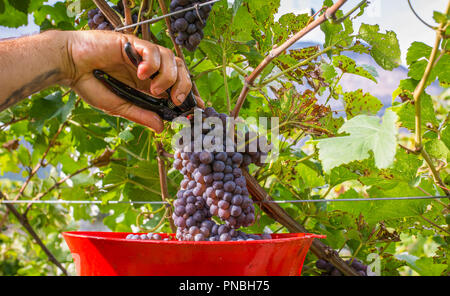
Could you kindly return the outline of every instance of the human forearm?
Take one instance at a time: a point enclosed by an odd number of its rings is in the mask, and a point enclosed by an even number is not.
[[[67,43],[71,32],[49,31],[41,34],[4,41],[0,41],[0,111],[5,109],[34,93],[55,84],[70,84],[70,80],[72,68],[67,50]]]
[[[11,40],[0,41],[0,112],[32,94],[55,84],[70,86],[85,102],[111,115],[120,116],[149,127],[157,132],[161,132],[163,128],[163,123],[160,117],[152,111],[143,109],[124,100],[113,93],[93,75],[93,70],[97,69],[105,71],[113,77],[128,85],[161,98],[167,97],[166,90],[169,90],[173,103],[178,106],[184,101],[192,86],[187,68],[181,58],[176,58],[170,49],[140,39],[135,36],[115,32],[95,30],[87,31],[50,31],[37,35]],[[136,68],[126,55],[123,47],[129,42],[142,57],[142,61]],[[201,99],[197,98],[199,105],[203,106]]]

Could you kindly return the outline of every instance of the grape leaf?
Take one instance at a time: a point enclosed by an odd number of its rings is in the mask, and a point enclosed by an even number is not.
[[[449,16],[445,14],[438,11],[433,11],[433,18],[436,22],[436,23],[440,24],[441,23],[445,23],[449,18]]]
[[[333,78],[337,76],[337,73],[335,69],[331,64],[323,63],[320,65],[322,72],[322,76],[324,77],[326,82],[331,82]]]
[[[10,1],[11,6],[12,6],[17,10],[22,12],[26,14],[28,13],[28,9],[30,4],[30,0],[22,0],[18,1],[12,0],[14,1]]]
[[[439,80],[440,86],[445,88],[450,87],[450,54],[447,52],[441,57],[435,66],[432,70],[429,76],[433,75],[437,76]],[[428,83],[431,79],[434,81],[434,77],[431,77],[428,81]]]
[[[363,23],[360,27],[359,32],[360,38],[364,40],[371,45],[370,54],[374,59],[383,69],[388,70],[392,70],[400,65],[400,49],[398,40],[396,34],[392,31],[388,31],[384,34],[385,33],[379,33],[379,25],[369,25]]]
[[[432,48],[424,43],[422,42],[417,42],[417,41],[412,43],[410,47],[408,49],[406,59],[407,65],[411,65],[414,62],[424,57],[427,58],[430,56]]]
[[[121,131],[118,136],[119,136],[119,138],[126,142],[132,141],[135,138],[131,131],[128,129],[124,129],[126,130]]]
[[[338,166],[340,167],[336,167],[331,170],[329,175],[327,175],[327,181],[329,182],[330,186],[334,186],[342,183],[349,180],[354,180],[358,178],[358,175],[350,171],[349,169],[342,166]]]
[[[438,139],[432,139],[434,140],[427,141],[424,146],[425,146],[425,150],[429,153],[429,155],[437,159],[449,159],[450,157],[450,151],[444,143],[444,142]]]
[[[62,100],[62,95],[60,91],[57,91],[47,96],[42,99],[39,98],[33,101],[33,105],[30,111],[30,115],[33,120],[32,125],[35,126],[39,133],[43,128],[45,122],[59,116],[64,109],[64,103]]]
[[[441,131],[441,140],[444,142],[448,149],[450,149],[450,125],[447,124]]]
[[[395,255],[396,258],[400,260],[405,261],[407,265],[422,276],[440,276],[443,271],[448,267],[444,264],[436,264],[433,262],[433,258],[429,258],[425,257],[419,258],[415,256],[411,255],[407,253],[404,253]]]
[[[348,57],[343,55],[338,55],[340,56],[334,56],[333,59],[333,65],[338,68],[341,69],[344,73],[348,73],[358,75],[369,79],[375,82],[377,82],[377,81],[373,75],[368,71],[362,67],[356,65],[355,61],[352,59]]]
[[[368,93],[363,93],[361,89],[352,92],[348,92],[344,93],[344,97],[343,97],[345,104],[345,109],[348,119],[360,114],[370,114],[374,115],[380,110],[383,105],[379,99],[375,97]]]
[[[11,28],[15,28],[28,24],[28,21],[27,14],[15,9],[8,1],[4,0],[2,2],[4,6],[3,11],[3,13],[0,13],[0,24],[7,27]]]
[[[325,38],[324,47],[332,45],[338,45],[344,47],[351,46],[353,39],[353,37],[350,37],[353,32],[353,24],[349,18],[346,18],[343,22],[339,23],[333,23],[329,21],[324,22],[320,26],[321,30],[325,33]],[[335,14],[336,17],[339,18],[343,17],[344,13],[339,9]],[[330,58],[332,53],[339,53],[340,51],[339,49],[335,49],[332,51],[328,51],[327,54]],[[333,5],[332,1],[324,1],[324,6],[329,6]]]
[[[418,169],[422,165],[423,161],[416,156],[412,154],[406,152],[402,149],[399,149],[396,154],[394,163],[391,171],[394,175],[394,177],[408,182],[412,182],[416,177]]]
[[[366,198],[366,201],[344,202],[333,202],[328,205],[328,210],[339,210],[351,214],[355,217],[357,217],[361,214],[369,225],[373,225],[381,221],[387,221],[400,218],[416,216],[423,213],[429,201],[425,200],[388,200],[382,201],[378,200],[370,201],[370,198]],[[416,196],[420,190],[412,188],[405,182],[391,181],[395,184],[393,189],[384,191],[374,190],[378,194],[372,196],[374,197],[383,198],[393,196]],[[345,193],[340,195],[339,198],[363,198],[353,189],[348,189]]]
[[[375,160],[375,165],[379,168],[386,168],[391,165],[394,159],[396,147],[396,139],[397,129],[395,123],[398,115],[388,109],[382,119],[382,123],[379,123],[379,118],[375,116],[359,115],[345,122],[339,130],[340,133],[346,132],[351,135],[340,137],[336,137],[316,140],[319,151],[319,158],[322,162],[323,167],[325,172],[329,172],[333,168],[342,164],[365,159],[369,157],[369,151],[373,152]]]
[[[394,104],[390,109],[397,113],[398,119],[402,126],[409,129],[414,132],[415,128],[415,108],[411,101],[409,101],[399,104]],[[439,124],[436,118],[436,114],[433,107],[433,102],[431,96],[425,93],[421,93],[421,110],[423,133],[426,129],[425,128],[427,123],[431,123],[435,126]]]

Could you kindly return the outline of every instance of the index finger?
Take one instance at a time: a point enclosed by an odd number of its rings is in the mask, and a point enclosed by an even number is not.
[[[142,62],[138,66],[137,71],[137,75],[140,80],[144,80],[149,79],[151,75],[152,75],[158,71],[160,67],[161,59],[159,48],[159,46],[147,41],[138,39],[131,41],[133,46],[136,50],[138,54],[142,57]]]

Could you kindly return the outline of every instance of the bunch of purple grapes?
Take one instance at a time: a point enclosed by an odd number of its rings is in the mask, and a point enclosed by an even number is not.
[[[95,30],[112,30],[114,29],[112,25],[99,9],[100,8],[94,8],[96,9],[89,10],[88,13],[88,24],[90,29]],[[117,5],[112,6],[112,10],[113,9],[119,13],[120,15],[124,16],[124,9],[122,1],[119,1]],[[136,13],[132,14],[132,16],[133,23],[139,22],[138,21],[138,15],[139,14]],[[142,32],[141,31],[141,28],[139,26],[138,33]]]
[[[190,51],[194,51],[204,37],[203,30],[212,8],[212,3],[183,13],[176,14],[171,17],[171,23],[172,33],[176,35],[176,43],[183,46]],[[174,12],[191,7],[198,3],[208,2],[210,0],[172,0],[170,6],[170,11]]]
[[[168,241],[171,239],[167,237],[167,238],[162,239],[161,235],[156,233],[148,233],[146,234],[130,234],[126,236],[126,239],[135,240],[159,240]]]
[[[342,276],[343,274],[335,267],[329,262],[323,259],[320,259],[316,261],[316,267],[321,270],[323,270],[323,271],[321,275],[324,276]],[[357,259],[353,259],[353,261],[349,260],[344,261],[355,269],[361,276],[367,276],[367,265],[365,265],[360,261]]]
[[[112,30],[114,29],[107,19],[100,10],[100,9],[96,8],[88,11],[88,24],[90,29],[95,30]]]
[[[261,236],[248,234],[236,230],[242,226],[246,227],[253,224],[255,220],[254,206],[247,189],[245,178],[242,173],[242,169],[248,170],[248,165],[252,163],[262,165],[261,158],[267,157],[267,153],[249,151],[250,143],[246,144],[244,152],[225,152],[224,144],[221,151],[204,151],[194,152],[195,141],[201,140],[203,142],[210,129],[203,127],[201,139],[191,138],[191,141],[175,151],[173,167],[181,172],[184,176],[174,204],[174,212],[172,217],[177,228],[177,239],[187,241],[217,241],[269,239],[270,235]],[[219,114],[212,108],[206,108],[202,116],[202,120],[211,117],[220,119],[225,127],[227,117],[224,113]],[[212,220],[212,216],[217,216],[226,224],[218,225]],[[224,129],[222,143],[227,143],[226,129]],[[251,139],[251,134],[247,133],[246,139]]]

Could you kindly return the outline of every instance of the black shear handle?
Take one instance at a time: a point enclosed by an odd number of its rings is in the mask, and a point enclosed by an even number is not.
[[[139,54],[131,44],[130,42],[127,42],[124,47],[124,49],[128,57],[133,64],[137,67],[142,62],[142,58]],[[197,103],[192,91],[190,91],[183,103],[179,106],[177,107],[179,108],[184,112],[188,111],[194,108],[195,107],[197,107]],[[157,76],[160,72],[156,72],[149,78],[152,79]],[[170,91],[171,89],[170,87],[167,92],[169,96],[169,99],[171,99]]]
[[[174,105],[168,100],[159,99],[152,97],[129,86],[114,78],[108,74],[98,69],[93,71],[94,76],[104,84],[111,91],[118,96],[141,108],[152,111],[159,115],[163,120],[170,121],[179,116],[182,115],[183,111]]]

